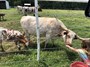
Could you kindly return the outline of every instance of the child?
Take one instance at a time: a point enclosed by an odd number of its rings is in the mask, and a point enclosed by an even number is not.
[[[79,55],[86,65],[88,65],[88,67],[90,67],[90,61],[87,55],[88,53],[90,56],[90,54],[86,49],[86,48],[77,49],[72,47],[68,45],[65,46],[67,47],[73,51],[78,53]]]

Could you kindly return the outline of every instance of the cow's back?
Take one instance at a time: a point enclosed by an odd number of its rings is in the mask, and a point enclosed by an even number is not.
[[[39,23],[40,27],[39,25],[40,33],[41,34],[43,34],[51,32],[53,35],[53,33],[56,34],[60,32],[62,30],[61,27],[62,26],[66,28],[65,26],[60,20],[58,21],[59,20],[55,18],[43,17],[39,17]],[[21,22],[21,25],[25,31],[28,31],[28,33],[33,34],[37,34],[35,33],[36,31],[36,18],[33,16],[23,16],[21,19],[20,24]]]

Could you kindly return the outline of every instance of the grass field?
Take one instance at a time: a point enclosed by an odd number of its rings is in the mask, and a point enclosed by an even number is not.
[[[42,50],[40,52],[40,62],[37,62],[36,59],[37,55],[36,48],[29,49],[30,53],[22,54],[13,54],[0,56],[0,67],[69,67],[70,63],[72,63],[72,62],[77,60],[78,61],[80,60],[78,54],[75,53],[66,48],[62,39],[57,38],[55,41],[55,44],[56,48],[60,48],[57,50],[44,50],[46,51]],[[79,35],[82,37],[90,37],[90,18],[86,18],[84,15],[84,11],[80,10],[57,10],[43,9],[43,11],[41,12],[39,12],[39,16],[55,17],[60,19],[67,27],[68,28],[74,31]],[[18,13],[16,9],[12,8],[13,9],[5,10],[0,10],[0,13],[4,13],[6,14],[5,17],[5,21],[0,21],[0,27],[3,27],[11,29],[15,29],[21,31],[22,31],[22,29],[19,22],[21,17],[22,17],[22,15]],[[6,50],[13,51],[17,51],[17,48],[13,49],[11,49],[9,49],[13,46],[15,46],[13,42],[4,42],[3,45]],[[74,40],[73,43],[73,47],[80,48],[80,41],[78,40]],[[51,45],[51,42],[47,45],[50,45],[49,48]]]

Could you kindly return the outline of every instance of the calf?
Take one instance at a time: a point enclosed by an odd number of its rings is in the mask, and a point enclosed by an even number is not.
[[[24,44],[25,48],[26,47],[28,42],[27,41],[27,40],[23,34],[16,30],[11,30],[1,27],[0,28],[0,44],[1,42],[0,46],[3,52],[4,50],[2,44],[3,39],[4,40],[9,41],[14,41],[20,51],[21,46],[20,48],[19,42],[20,43]]]
[[[51,39],[52,39],[57,36],[60,35],[63,37],[65,44],[70,45],[72,44],[72,41],[75,37],[76,39],[76,33],[68,29],[67,28],[63,23],[63,22],[56,18],[44,17],[40,17],[38,18],[39,20],[39,26],[40,36],[44,36],[45,37],[46,35],[45,41],[46,39],[45,43],[45,47],[46,45],[50,38]],[[23,16],[20,21],[22,27],[26,34],[28,41],[30,41],[30,37],[28,36],[32,35],[36,35],[36,17],[32,16]]]
[[[34,14],[35,12],[35,7],[34,6],[32,7],[28,7],[24,6],[22,9],[22,11],[23,15],[27,15],[31,13]],[[42,11],[43,10],[39,7],[38,6],[38,11]]]

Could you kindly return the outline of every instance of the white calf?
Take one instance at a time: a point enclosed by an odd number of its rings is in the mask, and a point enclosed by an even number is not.
[[[38,18],[39,20],[39,26],[40,32],[40,36],[46,36],[46,41],[45,46],[49,40],[50,39],[51,39],[56,36],[61,35],[62,35],[64,40],[66,44],[71,45],[72,41],[72,39],[74,39],[76,35],[73,31],[67,29],[67,28],[63,23],[63,22],[58,19],[54,18],[44,17],[40,17]],[[36,35],[36,18],[33,16],[24,16],[22,17],[20,22],[22,27],[25,32],[28,39],[29,40],[30,40],[29,37],[29,35]]]

